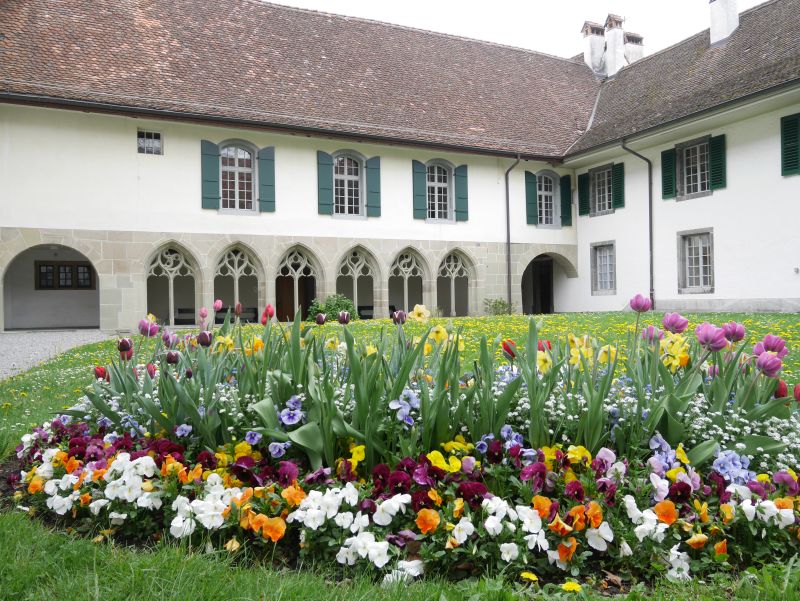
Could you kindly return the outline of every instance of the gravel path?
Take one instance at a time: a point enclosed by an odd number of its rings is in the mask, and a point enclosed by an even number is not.
[[[0,332],[0,380],[29,369],[37,364],[74,347],[107,339],[109,335],[99,330],[87,329],[77,330],[53,330]]]

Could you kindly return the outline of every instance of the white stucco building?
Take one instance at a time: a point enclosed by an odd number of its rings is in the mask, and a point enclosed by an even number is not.
[[[620,310],[634,293],[650,291],[659,309],[800,311],[800,237],[795,233],[800,193],[800,0],[773,0],[738,15],[733,0],[711,0],[711,28],[667,49],[642,58],[642,36],[624,31],[621,17],[583,24],[584,54],[570,59],[414,29],[273,5],[253,0],[95,2],[34,0],[0,5],[0,328],[53,327],[131,328],[148,310],[167,323],[194,323],[198,309],[221,297],[228,306],[241,301],[245,316],[255,318],[269,301],[284,319],[313,299],[339,292],[352,297],[362,317],[388,316],[391,310],[423,303],[448,315],[481,314],[486,299],[510,299],[517,312]]]

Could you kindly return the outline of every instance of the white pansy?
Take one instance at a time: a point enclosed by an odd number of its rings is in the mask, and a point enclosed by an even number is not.
[[[368,555],[369,559],[376,567],[381,568],[389,562],[389,543],[385,541],[375,542],[370,545]]]
[[[743,501],[739,506],[746,517],[748,521],[753,521],[756,513],[756,507],[749,498]]]
[[[129,466],[129,470],[134,474],[138,476],[144,476],[151,478],[155,475],[157,468],[156,464],[152,457],[147,454],[132,461]]]
[[[671,567],[666,576],[670,581],[678,581],[690,579],[688,557],[687,553],[678,551],[679,545],[675,545],[670,550],[668,561]]]
[[[46,502],[47,506],[58,515],[64,515],[72,509],[74,501],[72,495],[64,497],[57,495],[48,498]]]
[[[354,565],[358,557],[358,555],[352,545],[345,545],[340,548],[336,556],[337,562],[344,565]]]
[[[491,515],[484,521],[484,526],[488,533],[492,536],[496,536],[501,533],[503,528],[503,523],[497,516]]]
[[[369,554],[371,546],[375,543],[375,538],[373,534],[369,532],[360,532],[357,536],[352,538],[352,545],[359,556],[365,559]]]
[[[556,565],[560,569],[566,571],[569,567],[567,563],[561,560],[560,557],[559,552],[555,550],[549,550],[547,553],[550,565]]]
[[[462,517],[458,523],[454,527],[451,534],[459,544],[463,544],[474,532],[475,528],[471,521],[467,517]]]
[[[172,510],[177,512],[178,516],[185,517],[191,514],[191,504],[188,498],[184,496],[180,495],[173,502],[171,506]]]
[[[619,549],[620,553],[620,557],[628,557],[633,555],[633,551],[627,542],[623,540],[621,544]]]
[[[352,512],[343,512],[336,515],[334,519],[335,524],[344,530],[348,528],[353,524],[354,516]]]
[[[170,526],[170,532],[173,537],[178,538],[183,538],[191,535],[194,531],[196,527],[195,521],[189,517],[184,516],[179,514],[174,517]]]
[[[536,548],[542,551],[547,551],[549,548],[549,543],[546,537],[546,534],[544,530],[539,530],[538,532],[527,535],[523,538],[527,541],[528,548],[532,550]]]
[[[614,534],[609,525],[606,521],[603,521],[598,528],[589,528],[586,532],[587,543],[593,548],[599,551],[606,551],[608,547],[608,542],[612,542],[614,538]]]
[[[351,482],[348,482],[342,491],[342,500],[352,507],[357,506],[359,499],[358,491]]]
[[[334,517],[338,513],[342,500],[339,494],[339,489],[329,489],[323,496],[320,503],[320,509],[325,512],[327,518],[330,519]]]
[[[369,516],[366,514],[362,514],[362,512],[358,512],[355,516],[352,523],[350,527],[350,531],[355,534],[357,534],[369,526]]]
[[[623,504],[625,507],[628,516],[631,521],[635,524],[640,524],[643,518],[643,514],[638,508],[636,504],[635,500],[632,495],[625,495],[623,499]]]
[[[626,465],[622,462],[614,462],[608,469],[605,476],[613,480],[618,484],[621,483],[624,478],[626,471]]]
[[[542,521],[538,511],[526,506],[517,506],[516,509],[521,525],[521,529],[525,532],[536,534],[542,529]]]
[[[516,543],[510,542],[512,543],[504,543],[500,545],[500,553],[502,561],[510,562],[515,560],[519,555],[519,549]]]
[[[150,492],[144,492],[137,500],[137,505],[142,508],[153,510],[157,510],[161,508],[162,504],[162,501],[160,497],[160,493]]]
[[[93,515],[97,516],[102,508],[109,504],[111,502],[107,499],[99,499],[90,503],[89,506],[90,511]]]
[[[52,496],[57,494],[58,490],[58,482],[55,480],[49,480],[45,482],[43,490],[48,496]]]
[[[397,565],[398,569],[405,572],[413,577],[417,577],[423,575],[424,571],[424,565],[422,560],[417,559],[417,560],[404,560],[399,561]]]
[[[109,516],[111,525],[120,525],[124,523],[128,516],[124,513],[116,512],[111,511],[113,512],[109,512]]]
[[[324,524],[326,517],[325,511],[319,508],[310,508],[305,514],[303,522],[304,525],[312,530],[317,530]]]

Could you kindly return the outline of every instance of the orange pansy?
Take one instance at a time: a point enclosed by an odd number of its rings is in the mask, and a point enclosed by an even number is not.
[[[567,539],[559,543],[558,548],[559,559],[563,562],[570,562],[576,550],[578,543],[574,536]]]
[[[248,501],[253,497],[254,493],[254,489],[251,487],[246,487],[239,496],[235,497],[231,500],[232,505],[240,508]]]
[[[709,520],[708,509],[708,505],[706,501],[702,503],[696,499],[694,501],[694,506],[698,513],[698,517],[702,523],[707,523]]]
[[[555,519],[548,526],[549,530],[559,535],[560,536],[564,536],[569,533],[572,532],[573,528],[567,524],[561,519],[559,515],[556,515]]]
[[[665,500],[658,503],[654,507],[654,511],[660,521],[668,525],[672,525],[677,519],[678,515],[675,504],[670,500]]]
[[[35,476],[30,482],[28,488],[28,494],[34,494],[38,493],[42,491],[45,483],[44,479],[39,476]]]
[[[706,544],[708,540],[708,536],[702,533],[696,533],[686,541],[687,545],[694,549],[699,549],[703,548]]]
[[[265,538],[270,538],[274,544],[283,538],[286,530],[286,522],[281,517],[276,517],[274,518],[268,518],[263,521],[262,530],[262,536]]]
[[[464,510],[464,499],[459,497],[455,499],[454,505],[455,505],[453,512],[453,516],[456,518],[460,518],[463,514]]]
[[[534,508],[539,514],[540,518],[544,519],[548,518],[552,502],[549,498],[539,495],[535,495],[532,500],[532,504]]]
[[[442,499],[438,492],[435,489],[431,488],[428,492],[428,496],[437,506],[441,506],[442,502]]]
[[[714,547],[716,555],[723,555],[723,554],[727,555],[727,539],[723,539],[723,540],[715,544]]]
[[[197,464],[193,469],[187,472],[185,467],[180,470],[178,474],[179,481],[183,484],[197,480],[202,479],[203,468],[201,464]]]
[[[92,498],[91,493],[85,493],[80,496],[80,502],[81,506],[86,506],[90,503]]]
[[[789,497],[782,497],[774,500],[775,505],[779,509],[794,509],[794,502],[793,498]]]
[[[76,469],[82,465],[81,461],[73,457],[69,457],[65,463],[64,466],[68,474],[72,474]]]
[[[92,472],[92,481],[95,482],[99,481],[107,471],[106,469],[97,469]]]
[[[586,512],[586,516],[590,523],[593,528],[599,528],[599,527],[603,520],[603,514],[601,506],[595,501],[591,501],[588,505],[588,508]]]
[[[294,507],[299,506],[302,501],[306,496],[305,491],[300,486],[295,483],[293,485],[283,489],[280,496],[285,499],[290,506]]]
[[[728,524],[733,521],[734,517],[734,509],[732,505],[725,503],[727,504],[721,504],[719,508],[722,515],[723,521],[724,524]]]
[[[240,526],[243,530],[255,529],[253,525],[254,523],[254,519],[256,515],[248,504],[241,513],[239,522]],[[260,530],[261,525],[259,525]]]
[[[416,521],[417,526],[423,534],[431,533],[436,531],[440,523],[440,517],[438,511],[431,509],[421,509],[418,514]]]
[[[577,505],[570,509],[568,513],[569,516],[572,517],[572,525],[573,529],[577,532],[582,531],[586,526],[586,510],[585,506],[581,505]]]
[[[459,545],[458,541],[454,538],[453,537],[449,537],[445,547],[448,550],[450,550],[459,546]]]

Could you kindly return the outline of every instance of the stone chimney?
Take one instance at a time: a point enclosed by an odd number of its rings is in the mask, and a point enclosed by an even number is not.
[[[739,19],[736,0],[710,0],[710,45],[713,46],[724,42],[738,27],[739,23]]]
[[[622,26],[624,19],[620,16],[609,13],[604,25],[588,21],[584,22],[581,31],[584,38],[584,61],[593,71],[597,75],[603,77],[609,77],[614,75],[625,66],[643,57],[643,37],[638,34],[624,32]]]

